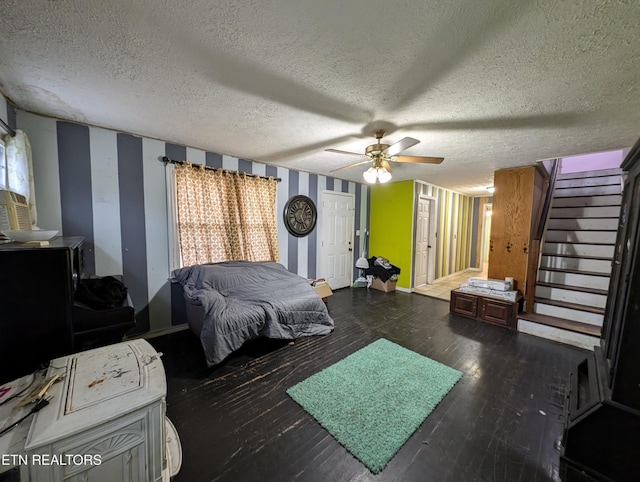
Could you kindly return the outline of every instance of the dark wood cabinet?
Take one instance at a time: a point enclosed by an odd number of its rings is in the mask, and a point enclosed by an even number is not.
[[[516,329],[517,325],[517,315],[521,311],[523,298],[520,294],[517,300],[513,302],[492,296],[451,290],[450,307],[451,312],[483,321],[505,326],[511,329]]]
[[[72,311],[75,291],[83,274],[83,237],[60,237],[52,239],[47,247],[25,243],[9,243],[0,245],[0,384],[12,380],[31,372],[42,364],[48,363],[52,359],[73,352]]]
[[[640,337],[640,305],[637,300],[640,288],[640,171],[640,139],[625,159],[621,167],[627,174],[624,186],[612,274],[605,313],[601,345],[572,371],[565,407],[565,425],[562,442],[561,472],[565,480],[637,480],[640,473]],[[587,478],[580,479],[574,474],[586,474]]]
[[[508,326],[509,328],[516,329],[518,309],[518,303],[484,297],[482,297],[480,303],[480,309],[479,316],[481,320],[502,325]]]
[[[462,315],[474,318],[478,317],[477,316],[478,297],[474,295],[470,295],[455,290],[451,292],[450,305],[450,311]]]

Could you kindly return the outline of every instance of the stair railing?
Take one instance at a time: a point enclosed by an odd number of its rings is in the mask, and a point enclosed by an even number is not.
[[[551,162],[551,170],[549,174],[549,180],[543,204],[537,224],[537,228],[529,246],[528,253],[528,264],[526,284],[527,287],[525,295],[525,311],[533,313],[535,298],[535,291],[540,261],[541,244],[550,210],[560,163],[560,159],[555,158]]]
[[[560,163],[558,158],[552,160],[551,173],[550,171],[549,183],[544,202],[538,223],[537,230],[534,239],[538,241],[542,240],[551,205]]]

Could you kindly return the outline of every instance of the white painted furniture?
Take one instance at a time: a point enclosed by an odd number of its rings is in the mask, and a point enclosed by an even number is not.
[[[0,389],[4,394],[0,399],[0,430],[10,426],[15,422],[19,420],[29,413],[30,407],[18,407],[18,403],[23,395],[29,392],[30,388],[35,385],[44,380],[44,372],[39,371],[25,376],[2,385]],[[12,469],[20,464],[19,456],[23,454],[25,441],[31,420],[32,419],[28,418],[11,430],[0,437],[0,474]]]
[[[144,340],[134,340],[66,356],[52,361],[47,376],[64,375],[64,380],[49,388],[48,395],[53,397],[50,403],[35,415],[26,439],[25,450],[29,463],[21,466],[21,479],[41,482],[68,481],[137,481],[142,482],[159,481],[168,478],[165,443],[165,412],[166,378],[160,355]]]

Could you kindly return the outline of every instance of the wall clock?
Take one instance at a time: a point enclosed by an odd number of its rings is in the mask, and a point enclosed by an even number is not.
[[[291,234],[297,237],[302,237],[307,235],[314,229],[317,218],[317,211],[313,200],[306,196],[302,195],[295,195],[288,200],[284,208],[284,222],[287,229]]]

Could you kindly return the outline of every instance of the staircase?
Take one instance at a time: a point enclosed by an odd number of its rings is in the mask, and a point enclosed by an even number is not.
[[[543,245],[535,290],[535,300],[533,312],[519,315],[518,330],[527,333],[593,350],[594,345],[599,345],[610,278],[621,202],[621,169],[610,169],[558,175]]]

